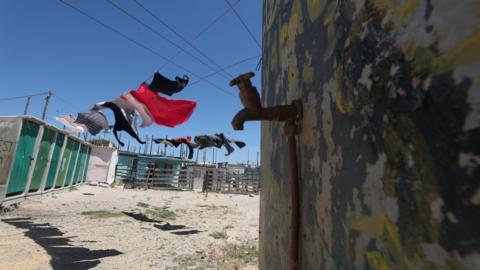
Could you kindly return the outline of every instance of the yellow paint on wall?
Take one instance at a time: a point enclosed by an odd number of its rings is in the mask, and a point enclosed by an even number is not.
[[[410,14],[419,7],[420,1],[418,0],[406,0],[399,8],[398,13],[400,18],[402,22],[406,20],[409,14]]]
[[[374,5],[374,6],[378,8],[378,9],[385,10],[393,10],[395,6],[395,0],[374,0],[372,1]]]
[[[336,75],[335,73],[336,81],[335,85],[334,98],[336,107],[340,112],[344,114],[352,112],[352,108],[348,102],[348,101],[343,98],[341,90],[342,84],[343,70],[341,65],[338,65],[336,69]]]
[[[388,270],[392,269],[388,264],[384,258],[382,256],[380,252],[376,251],[370,251],[372,252],[367,252],[366,255],[369,265],[369,266],[371,269],[382,270]]]
[[[280,40],[282,47],[283,45],[284,47],[287,42],[293,42],[288,39],[294,39],[296,35],[302,33],[303,31],[303,26],[301,6],[301,1],[297,0],[293,4],[292,8],[289,21],[283,24],[282,25],[280,29]]]
[[[365,233],[371,237],[381,241],[380,250],[375,253],[371,252],[370,251],[369,263],[378,266],[373,269],[389,269],[395,267],[395,269],[405,269],[405,262],[403,261],[405,254],[400,238],[400,235],[397,226],[393,223],[390,220],[385,214],[380,214],[376,216],[363,216],[352,218],[347,221],[349,228]]]
[[[313,22],[319,17],[324,9],[326,4],[326,0],[307,0],[307,8],[310,21]]]
[[[313,82],[314,72],[314,71],[313,67],[305,64],[303,64],[302,74],[304,82],[309,84]]]
[[[432,66],[432,70],[433,74],[440,74],[451,71],[456,68],[462,67],[480,61],[480,31],[479,31],[462,42],[454,49],[452,51],[442,54],[433,61]]]

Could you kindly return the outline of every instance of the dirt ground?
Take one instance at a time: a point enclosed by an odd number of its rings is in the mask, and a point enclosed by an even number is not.
[[[48,195],[26,201],[0,216],[0,269],[206,269],[257,269],[259,196],[208,193],[208,195],[189,191],[162,191],[82,186],[77,189],[66,192]]]

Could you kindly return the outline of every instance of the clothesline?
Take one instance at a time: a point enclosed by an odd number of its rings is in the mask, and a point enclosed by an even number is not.
[[[89,112],[78,112],[76,120],[70,115],[61,116],[54,118],[61,123],[72,132],[77,133],[88,131],[91,135],[95,136],[103,130],[108,132],[111,128],[120,148],[125,145],[121,140],[121,135],[119,132],[124,131],[141,144],[146,144],[148,140],[142,141],[137,127],[137,116],[143,119],[140,128],[144,128],[154,124],[152,123],[169,127],[173,127],[187,122],[196,107],[196,102],[191,100],[182,100],[170,99],[162,96],[161,94],[171,96],[181,91],[188,85],[189,79],[187,76],[180,77],[176,75],[175,80],[171,80],[156,72],[153,77],[153,80],[148,84],[142,81],[138,89],[123,93],[114,100],[98,102],[91,108]],[[191,137],[172,139],[164,138],[150,139],[157,143],[163,143],[177,147],[181,144],[185,144],[189,150],[189,159],[193,158],[193,149],[199,147],[200,150],[209,147],[221,148],[223,145],[227,151],[226,155],[230,155],[234,150],[230,143],[233,143],[240,148],[244,147],[245,143],[228,138],[222,133],[212,135],[201,135],[194,138],[195,143],[192,143]],[[113,111],[115,122],[113,126],[109,125],[107,118],[101,111],[106,108]]]

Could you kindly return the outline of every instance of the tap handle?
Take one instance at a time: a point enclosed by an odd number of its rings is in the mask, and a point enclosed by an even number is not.
[[[229,85],[232,86],[237,85],[242,86],[242,83],[245,83],[246,86],[251,86],[250,78],[254,77],[256,73],[250,72],[243,74],[230,81]]]

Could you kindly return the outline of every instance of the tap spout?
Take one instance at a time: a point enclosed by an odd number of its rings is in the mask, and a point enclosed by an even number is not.
[[[230,82],[230,86],[237,85],[240,91],[239,96],[244,108],[237,113],[232,120],[232,126],[234,130],[243,130],[244,124],[247,121],[274,121],[290,123],[294,123],[297,119],[301,118],[301,106],[300,101],[297,100],[293,101],[291,105],[281,105],[269,107],[262,107],[261,104],[260,97],[256,88],[252,84],[250,80],[254,75],[253,71],[239,76]]]
[[[268,121],[289,122],[293,122],[297,119],[298,111],[298,107],[295,102],[290,105],[282,105],[270,107],[265,108],[261,107],[257,109],[247,108],[242,109],[236,114],[232,120],[232,126],[234,130],[244,130],[244,123],[247,121]]]

